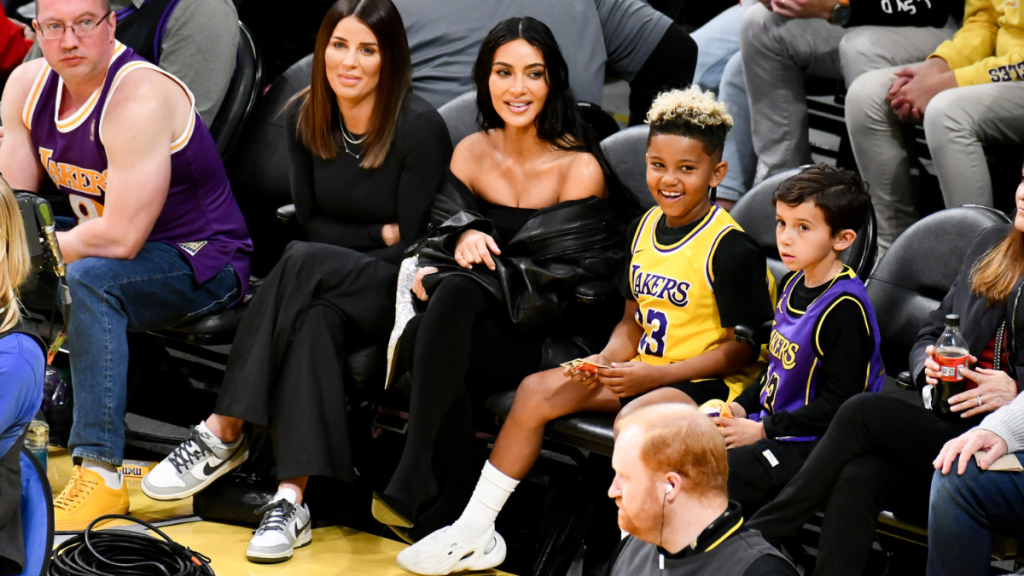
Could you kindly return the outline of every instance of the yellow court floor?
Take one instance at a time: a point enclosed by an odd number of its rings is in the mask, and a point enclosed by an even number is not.
[[[218,576],[262,576],[281,575],[314,576],[345,575],[392,576],[409,575],[396,565],[396,556],[407,545],[395,541],[343,527],[320,528],[313,531],[313,544],[295,551],[295,557],[285,563],[266,565],[248,563],[244,554],[253,531],[244,527],[196,520],[160,528],[165,533],[179,543],[209,557],[213,569]],[[149,522],[159,522],[192,517],[192,498],[176,502],[160,502],[149,499],[142,493],[137,480],[127,480],[131,499],[131,514]],[[58,494],[69,479],[72,471],[71,459],[65,449],[49,448],[48,475],[54,494]],[[482,576],[501,575],[506,573],[494,571],[474,573]],[[104,528],[123,526],[131,523],[108,523]]]

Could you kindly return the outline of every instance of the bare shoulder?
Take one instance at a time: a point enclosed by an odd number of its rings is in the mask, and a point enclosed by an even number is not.
[[[5,109],[11,106],[18,106],[17,111],[20,115],[21,109],[28,96],[29,91],[46,63],[42,57],[19,65],[10,75],[3,92],[3,104]]]
[[[566,183],[560,196],[561,201],[586,198],[593,196],[602,197],[606,196],[606,185],[603,171],[596,157],[586,152],[572,152],[565,160],[563,175]]]
[[[103,134],[105,139],[117,135],[110,133],[125,130],[132,132],[141,132],[141,128],[159,138],[171,138],[172,133],[178,133],[187,122],[191,109],[190,100],[180,85],[162,72],[148,68],[140,68],[124,75],[109,99],[103,119]]]
[[[178,104],[189,108],[189,99],[181,86],[166,74],[148,67],[143,67],[124,74],[110,98],[110,107],[118,107],[139,105],[144,108],[171,106],[177,107]]]
[[[471,182],[473,175],[479,172],[481,168],[493,154],[491,150],[492,148],[486,133],[482,132],[477,132],[464,138],[455,148],[451,162],[451,169],[454,175],[472,188]]]

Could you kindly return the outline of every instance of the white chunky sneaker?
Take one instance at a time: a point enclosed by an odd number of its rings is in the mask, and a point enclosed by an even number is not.
[[[461,530],[449,526],[436,531],[400,553],[397,559],[398,565],[406,571],[425,576],[440,576],[467,570],[486,570],[497,566],[504,561],[506,554],[506,545],[502,537],[492,528],[481,537],[475,540],[463,534]]]
[[[149,497],[156,500],[176,500],[186,498],[202,490],[214,481],[243,463],[248,457],[248,440],[243,436],[230,445],[224,445],[203,426],[194,428],[189,437],[142,479],[142,490]]]
[[[247,559],[255,563],[273,563],[284,562],[293,556],[294,549],[308,545],[312,542],[311,516],[305,504],[296,506],[279,492],[273,501],[255,512],[265,514],[259,528],[255,530],[246,553]]]

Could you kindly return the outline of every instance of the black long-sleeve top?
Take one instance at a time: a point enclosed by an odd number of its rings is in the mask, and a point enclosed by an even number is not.
[[[874,339],[869,330],[864,306],[850,299],[844,299],[826,311],[818,320],[817,341],[820,348],[814,352],[821,361],[821,368],[815,399],[804,406],[790,412],[780,411],[763,419],[765,435],[769,438],[823,435],[842,403],[854,395],[864,390],[864,375],[874,353]],[[801,279],[792,292],[788,309],[805,310],[831,286],[830,282],[809,289]],[[764,384],[763,377],[756,384],[746,388],[736,400],[748,414],[761,412],[760,395]],[[785,286],[795,273],[791,272],[784,277],[779,286]],[[793,314],[787,309],[783,314]]]
[[[347,247],[398,265],[406,248],[426,234],[431,204],[448,171],[453,150],[447,126],[435,109],[422,98],[410,92],[405,96],[391,146],[381,166],[375,169],[361,169],[359,159],[345,151],[340,126],[335,127],[335,140],[340,150],[334,158],[325,160],[309,151],[296,134],[299,104],[288,107],[285,124],[288,144],[291,190],[297,216],[310,241]],[[382,237],[383,225],[398,222],[401,241],[388,247]],[[351,153],[361,153],[361,147],[348,143]]]

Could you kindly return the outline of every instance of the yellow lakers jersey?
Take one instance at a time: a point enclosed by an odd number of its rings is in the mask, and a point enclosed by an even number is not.
[[[636,320],[644,331],[638,347],[638,360],[654,365],[663,365],[692,358],[715,348],[728,340],[727,331],[722,326],[714,291],[713,255],[722,238],[732,230],[743,231],[728,212],[714,205],[707,215],[681,240],[671,245],[660,245],[654,232],[664,213],[659,207],[654,207],[643,216],[633,239],[630,269],[630,280],[633,295],[639,305]],[[768,350],[763,346],[759,360],[741,372],[724,378],[731,391],[727,401],[732,401],[765,368]],[[766,267],[764,278],[750,281],[767,281],[774,302],[774,279]]]

